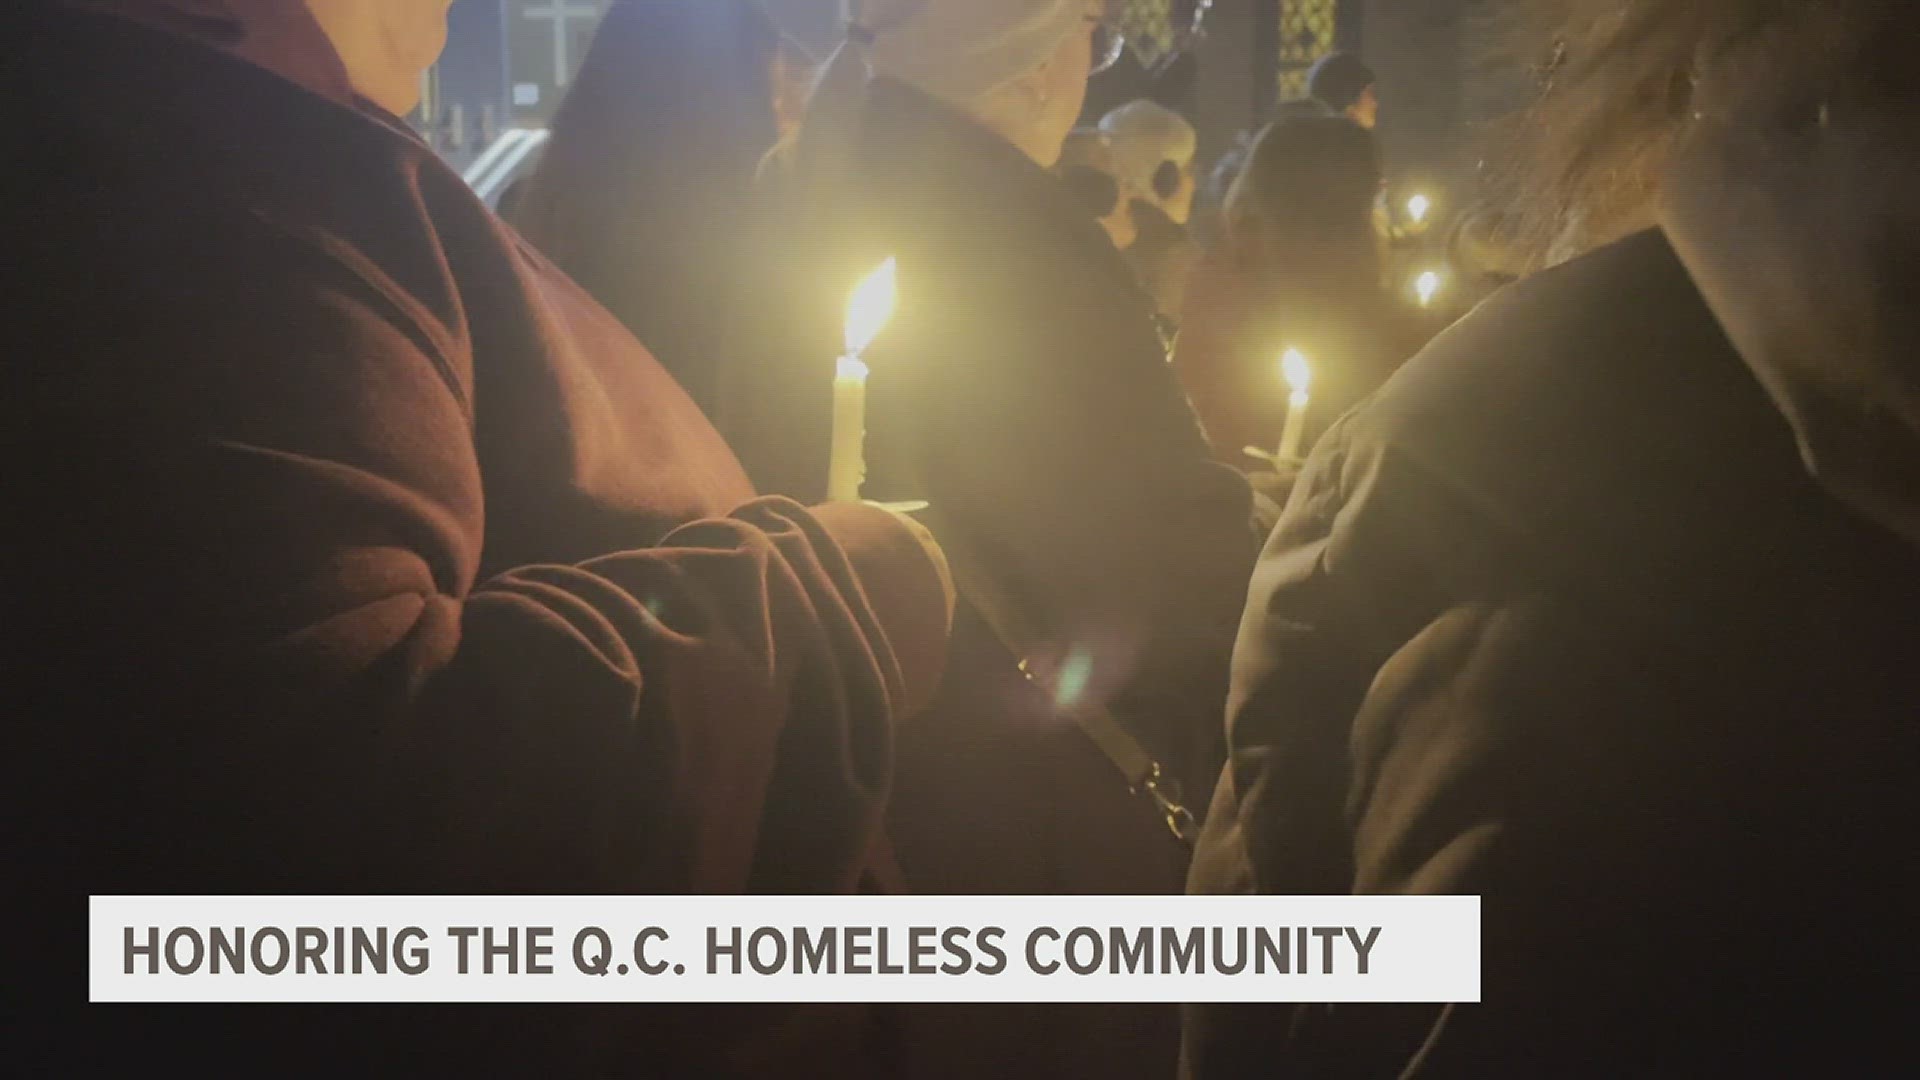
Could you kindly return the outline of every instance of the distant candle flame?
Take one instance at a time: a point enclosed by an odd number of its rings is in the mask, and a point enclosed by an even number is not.
[[[1440,286],[1441,280],[1440,275],[1435,271],[1429,270],[1418,275],[1415,285],[1416,291],[1422,306],[1430,305]]]
[[[1423,223],[1431,207],[1431,200],[1424,194],[1415,194],[1407,201],[1407,209],[1411,221],[1416,224]]]
[[[847,352],[850,357],[859,357],[886,326],[893,313],[897,297],[896,274],[896,260],[890,257],[875,271],[860,283],[853,293],[848,306],[845,333]]]
[[[1311,380],[1311,368],[1304,354],[1295,348],[1288,348],[1284,353],[1281,360],[1281,368],[1284,379],[1295,394],[1302,395],[1307,393]]]

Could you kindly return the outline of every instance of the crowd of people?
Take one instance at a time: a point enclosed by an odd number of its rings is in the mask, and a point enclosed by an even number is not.
[[[1447,241],[1500,289],[1449,327],[1407,300],[1386,262],[1374,73],[1344,52],[1213,167],[1189,118],[1149,99],[1086,118],[1088,80],[1119,54],[1119,24],[1098,0],[861,0],[835,54],[810,56],[753,0],[615,0],[557,116],[542,161],[496,213],[403,122],[444,42],[449,0],[27,0],[8,6],[7,128],[32,154],[8,165],[10,578],[19,803],[16,871],[59,929],[98,893],[1467,894],[1483,896],[1483,1001],[1461,1006],[965,1006],[88,1010],[64,982],[17,1055],[76,1076],[189,1060],[253,1075],[1494,1077],[1897,1076],[1912,958],[1903,930],[1920,773],[1920,351],[1906,301],[1920,258],[1917,9],[1867,0],[1540,0],[1539,92],[1515,124],[1512,195]],[[830,501],[825,481],[846,296],[885,259],[897,264],[897,314],[871,345],[864,498]],[[1317,357],[1305,461],[1265,454],[1289,419],[1280,345]],[[80,972],[79,951],[53,930],[23,944],[16,970]]]

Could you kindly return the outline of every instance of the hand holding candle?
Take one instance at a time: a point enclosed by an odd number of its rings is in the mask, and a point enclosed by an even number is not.
[[[864,478],[865,396],[868,368],[861,356],[891,318],[896,298],[896,261],[890,258],[856,288],[849,303],[845,327],[846,353],[838,360],[833,387],[833,413],[828,485],[828,501],[857,501]]]
[[[1299,460],[1305,432],[1305,417],[1309,404],[1308,391],[1311,379],[1311,370],[1305,355],[1295,348],[1287,348],[1282,356],[1281,367],[1283,376],[1291,391],[1285,423],[1277,455],[1278,461],[1282,464]]]

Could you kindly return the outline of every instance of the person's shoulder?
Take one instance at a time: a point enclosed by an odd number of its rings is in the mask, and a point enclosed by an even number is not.
[[[1350,416],[1348,436],[1357,455],[1389,453],[1468,491],[1485,512],[1519,524],[1543,544],[1568,553],[1602,548],[1616,555],[1702,541],[1678,534],[1710,504],[1726,510],[1712,527],[1724,534],[1755,514],[1754,493],[1791,481],[1794,472],[1791,438],[1740,361],[1661,235],[1639,234],[1509,286],[1437,337]]]
[[[1688,380],[1692,363],[1715,366],[1730,350],[1709,311],[1661,233],[1640,233],[1559,266],[1539,272],[1496,293],[1427,344],[1368,405],[1370,423],[1400,432],[1431,428],[1448,415],[1468,418],[1489,436],[1521,440],[1540,433],[1537,419],[1562,414],[1592,417],[1619,409],[1634,409],[1645,417],[1673,400],[1672,387]]]

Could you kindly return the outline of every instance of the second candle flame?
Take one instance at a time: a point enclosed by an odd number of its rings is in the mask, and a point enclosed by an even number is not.
[[[1440,287],[1441,281],[1440,276],[1436,271],[1428,270],[1418,275],[1415,284],[1416,293],[1420,303],[1423,307],[1431,304]]]

